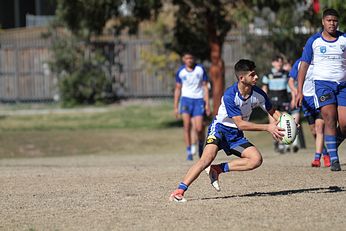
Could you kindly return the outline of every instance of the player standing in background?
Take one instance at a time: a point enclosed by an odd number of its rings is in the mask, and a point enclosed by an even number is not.
[[[345,34],[337,30],[338,26],[338,21],[339,15],[337,11],[333,9],[325,9],[322,18],[323,31],[316,33],[309,38],[304,48],[298,75],[297,106],[301,106],[303,98],[303,86],[306,74],[310,64],[314,62],[313,73],[315,88],[316,99],[315,101],[316,107],[320,109],[325,123],[324,136],[325,145],[330,156],[332,171],[341,171],[340,163],[338,153],[338,146],[344,139],[346,132],[346,43],[346,38]]]
[[[300,114],[300,108],[297,108],[295,102],[295,98],[296,90],[294,93],[291,89],[290,85],[290,79],[292,78],[288,78],[288,82],[287,91],[290,104],[289,109],[289,111],[292,116],[297,124],[300,124],[301,119]],[[305,139],[303,133],[302,127],[300,126],[296,137],[293,143],[287,148],[285,149],[290,149],[291,147],[293,152],[297,152],[300,148],[306,148],[305,143]],[[291,60],[287,60],[284,64],[283,68],[286,72],[290,73],[292,69],[292,64],[293,64]],[[296,89],[295,85],[293,89]]]
[[[208,84],[208,78],[205,70],[202,65],[195,63],[194,55],[188,52],[183,54],[182,60],[184,64],[179,69],[176,74],[176,84],[174,94],[174,112],[177,118],[178,118],[181,113],[183,122],[184,130],[183,129],[185,145],[186,143],[187,160],[193,160],[191,149],[191,128],[193,127],[196,131],[198,139],[199,155],[201,156],[203,149],[205,135],[203,127],[203,118],[205,114],[210,115]],[[179,108],[179,100],[180,102],[180,111]]]
[[[324,122],[321,116],[320,110],[316,109],[314,102],[315,91],[313,78],[312,73],[313,68],[313,64],[311,63],[308,69],[305,77],[305,81],[303,87],[303,94],[302,107],[304,115],[309,125],[311,132],[315,139],[315,153],[313,162],[311,164],[312,167],[320,167],[321,165],[320,161],[321,157],[321,154],[323,154],[324,166],[326,167],[330,167],[330,159],[329,155],[327,151],[324,147]],[[297,89],[295,86],[295,82],[297,81],[298,71],[301,59],[298,59],[294,64],[289,74],[290,78],[288,82],[290,88],[292,93],[292,99],[294,102],[297,93]]]
[[[262,90],[267,93],[269,98],[272,103],[274,108],[282,112],[289,112],[289,100],[287,91],[288,77],[288,72],[283,69],[284,61],[282,55],[275,55],[272,59],[272,67],[269,73],[268,73],[262,77],[262,85],[263,83]],[[285,151],[285,145],[277,141],[274,141],[274,150],[284,154]],[[272,117],[268,117],[271,124],[273,121]]]
[[[262,164],[262,156],[258,149],[245,138],[243,131],[267,131],[272,134],[273,138],[280,141],[284,135],[281,131],[285,130],[277,126],[277,121],[281,113],[273,109],[272,105],[267,96],[259,87],[255,86],[258,79],[255,69],[255,63],[249,60],[241,59],[235,65],[235,73],[238,81],[226,90],[222,98],[218,113],[209,127],[207,141],[201,158],[191,167],[178,187],[170,196],[170,201],[181,202],[185,202],[184,193],[192,183],[200,174],[203,170],[207,171],[213,187],[220,192],[220,187],[218,182],[219,174],[231,171],[247,171],[252,170],[258,167]],[[253,109],[257,107],[260,107],[274,117],[273,123],[267,124],[257,124],[248,121]],[[233,154],[241,158],[215,165],[211,165],[217,154],[222,148],[228,156]]]

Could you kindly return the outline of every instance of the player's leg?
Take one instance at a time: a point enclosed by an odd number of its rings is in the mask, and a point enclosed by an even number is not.
[[[203,99],[198,99],[194,101],[194,107],[192,115],[193,117],[193,121],[197,136],[198,140],[198,152],[200,158],[202,156],[203,150],[205,139],[204,141],[205,135],[205,131],[203,123],[204,122],[205,108],[205,103]]]
[[[198,139],[198,135],[196,131],[194,121],[192,117],[191,122],[192,124],[190,132],[191,142],[191,151],[192,155],[195,155],[197,151]]]
[[[337,146],[338,146],[342,143],[346,136],[346,82],[344,82],[339,85],[339,91],[337,96],[338,108],[337,107],[338,115],[338,119],[337,138]]]
[[[228,155],[234,154],[241,158],[235,159],[231,161],[218,164],[212,165],[206,169],[207,174],[208,174],[211,181],[212,186],[218,191],[220,191],[219,180],[219,174],[224,173],[231,171],[247,171],[252,170],[258,167],[262,164],[262,157],[260,153],[256,147],[251,144],[252,143],[247,142],[242,144],[227,151]]]
[[[315,141],[315,155],[314,160],[312,163],[312,167],[320,167],[320,161],[322,154],[323,153],[324,157],[324,164],[330,166],[329,160],[329,155],[324,151],[323,151],[324,143],[324,121],[321,119],[316,119],[315,122],[315,132],[316,136]],[[328,157],[328,161],[327,159]]]
[[[183,126],[183,132],[185,144],[186,146],[187,160],[192,160],[191,145],[191,132],[190,134],[192,124],[191,123],[191,117],[188,113],[184,113],[182,114]]]
[[[170,199],[171,201],[180,202],[185,202],[186,200],[184,197],[184,193],[193,182],[193,181],[197,179],[200,174],[204,169],[210,165],[215,158],[219,149],[217,145],[215,144],[208,144],[204,149],[203,154],[199,160],[193,165],[191,167],[188,171],[183,180],[178,186],[178,188],[170,195]]]
[[[316,95],[318,100],[314,102],[317,104],[317,108],[320,108],[323,120],[325,124],[324,131],[324,139],[327,150],[330,156],[331,164],[331,171],[339,171],[341,170],[337,148],[336,135],[337,119],[338,115],[337,110],[337,101],[336,97],[337,89],[338,84],[334,82],[328,81],[320,81],[316,80],[315,83],[315,87]]]
[[[322,107],[321,110],[322,116],[325,124],[324,129],[324,141],[328,152],[330,156],[331,164],[331,170],[334,171],[339,171],[341,170],[340,166],[338,153],[336,141],[336,134],[337,118],[337,114],[336,105],[334,104],[330,104]]]
[[[204,141],[205,133],[203,123],[203,116],[196,116],[192,118],[194,119],[193,120],[195,127],[198,140],[198,150],[199,156],[200,158],[203,152]]]

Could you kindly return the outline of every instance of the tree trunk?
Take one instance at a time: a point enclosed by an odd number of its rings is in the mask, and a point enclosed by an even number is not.
[[[223,95],[225,86],[225,73],[224,62],[221,56],[222,52],[221,45],[219,42],[215,41],[210,41],[210,46],[211,50],[210,57],[211,61],[210,72],[210,77],[212,84],[212,88],[213,110],[213,115],[215,116],[221,103],[221,99]]]

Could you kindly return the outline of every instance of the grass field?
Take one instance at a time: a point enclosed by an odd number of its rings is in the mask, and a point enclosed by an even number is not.
[[[188,202],[184,204],[175,204],[168,201],[168,197],[192,163],[185,161],[181,124],[173,118],[171,103],[144,103],[113,106],[93,112],[78,110],[38,113],[15,115],[3,115],[1,120],[0,151],[1,155],[0,164],[0,230],[225,230],[346,230],[346,171],[332,172],[327,168],[310,168],[310,162],[313,156],[313,142],[305,124],[304,126],[308,148],[295,153],[282,155],[272,152],[272,141],[270,135],[263,132],[250,132],[246,133],[251,142],[255,143],[263,154],[264,162],[260,168],[249,172],[233,172],[221,176],[220,180],[222,191],[218,193],[213,190],[206,175],[202,174],[190,188],[186,195]],[[225,161],[230,158],[220,152],[215,162]],[[341,162],[345,162],[345,144],[340,149]],[[123,128],[123,120],[131,124],[130,128]],[[342,163],[342,168],[346,170],[346,165]]]

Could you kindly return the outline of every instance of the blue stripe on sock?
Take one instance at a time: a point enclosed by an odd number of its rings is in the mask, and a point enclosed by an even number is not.
[[[320,160],[321,156],[321,153],[315,153],[315,155],[314,159],[316,160]]]
[[[230,172],[229,167],[227,162],[223,163],[220,164],[220,169],[221,167],[222,172],[229,172],[229,170]]]
[[[178,189],[181,189],[185,191],[189,188],[188,187],[185,183],[181,182],[180,183],[178,187]]]
[[[324,138],[326,147],[328,152],[330,156],[331,161],[340,159],[338,157],[337,145],[336,140],[336,136],[329,135],[325,135]]]
[[[186,151],[188,155],[189,155],[193,154],[191,152],[191,146],[187,146]]]

